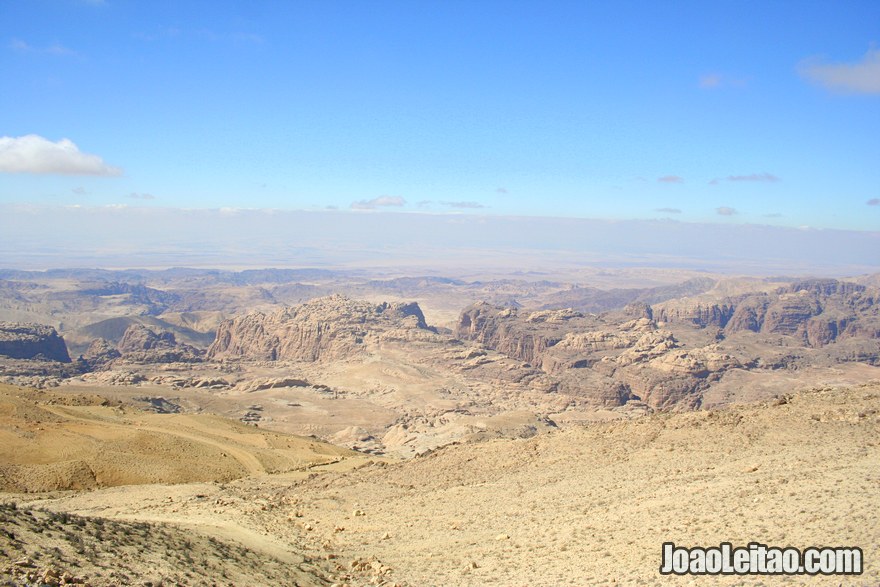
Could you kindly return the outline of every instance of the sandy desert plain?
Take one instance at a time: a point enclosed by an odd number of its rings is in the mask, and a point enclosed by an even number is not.
[[[554,273],[467,274],[311,269],[217,270],[212,269],[0,271],[0,583],[7,585],[549,585],[878,585],[880,572],[880,274],[830,278],[732,276],[686,270],[586,268]],[[863,550],[864,572],[857,576],[663,576],[659,572],[663,542],[685,545],[856,546]]]

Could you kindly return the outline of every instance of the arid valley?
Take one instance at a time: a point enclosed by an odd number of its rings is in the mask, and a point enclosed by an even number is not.
[[[0,587],[307,587],[880,586],[880,0],[741,1],[277,0],[0,0],[0,583]]]
[[[781,546],[852,545],[863,549],[864,573],[835,583],[870,585],[880,580],[880,521],[873,515],[880,492],[880,278],[876,273],[848,279],[732,276],[682,270],[608,269],[541,275],[440,276],[301,269],[231,270],[5,270],[0,277],[0,487],[2,499],[1,572],[8,585],[537,585],[690,584],[693,578],[659,575],[661,543],[704,545],[761,543]],[[716,584],[829,584],[826,577],[713,577]]]

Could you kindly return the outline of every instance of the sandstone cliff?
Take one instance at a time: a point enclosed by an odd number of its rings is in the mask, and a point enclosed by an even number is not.
[[[693,324],[703,328],[712,326],[722,328],[728,323],[734,313],[734,306],[731,302],[715,303],[689,303],[680,299],[655,306],[652,310],[652,317],[659,322],[683,322]]]
[[[573,330],[584,330],[595,321],[586,317],[581,313],[570,310],[546,310],[534,312],[522,312],[515,308],[500,308],[481,301],[470,306],[461,313],[454,334],[460,339],[474,341],[508,356],[542,368],[546,350],[558,344]]]
[[[641,400],[654,408],[699,407],[702,392],[725,371],[739,365],[738,360],[711,349],[684,350],[670,331],[658,327],[644,309],[634,308],[624,314],[644,316],[620,322],[611,315],[604,317],[587,316],[571,310],[529,312],[511,308],[498,308],[485,303],[477,303],[462,312],[456,328],[456,335],[540,368],[554,380],[554,391],[583,399],[586,404],[602,407],[620,406],[631,400]]]
[[[828,279],[812,279],[794,283],[770,293],[759,293],[712,301],[703,297],[670,301],[652,307],[654,318],[659,322],[691,324],[701,328],[713,327],[722,329],[725,336],[744,331],[793,337],[809,347],[821,347],[843,339],[858,337],[869,338],[880,338],[880,291],[858,284]]]
[[[356,301],[337,295],[316,299],[296,307],[286,307],[271,313],[253,313],[227,320],[220,324],[216,337],[207,354],[209,359],[242,358],[261,360],[290,360],[313,361],[344,358],[364,352],[370,344],[375,344],[382,335],[407,340],[407,331],[415,338],[421,335],[432,337],[434,330],[428,327],[421,309],[414,303],[375,304],[364,301]]]
[[[38,359],[70,363],[70,358],[65,343],[53,327],[39,324],[0,322],[0,355],[15,359]]]
[[[91,369],[98,369],[107,366],[115,359],[122,357],[118,349],[105,339],[101,338],[93,341],[82,356],[84,361],[88,364]]]
[[[128,328],[117,346],[117,351],[125,361],[140,363],[194,362],[201,360],[203,356],[203,351],[189,345],[177,342],[173,332],[156,332],[142,325],[135,323]],[[97,342],[96,351],[104,346]]]

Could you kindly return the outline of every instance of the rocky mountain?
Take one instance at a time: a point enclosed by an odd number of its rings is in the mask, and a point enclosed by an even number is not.
[[[659,322],[679,322],[688,323],[702,328],[711,327],[723,328],[731,319],[735,311],[735,306],[732,302],[712,303],[691,303],[675,300],[652,307],[652,315]]]
[[[696,277],[677,284],[648,288],[622,288],[602,289],[594,287],[575,287],[552,294],[544,297],[545,302],[538,307],[542,309],[549,309],[567,307],[586,312],[604,312],[620,308],[633,303],[642,303],[653,304],[686,296],[693,296],[706,292],[716,284],[716,280],[706,277]]]
[[[522,312],[516,308],[505,308],[494,306],[484,302],[479,302],[468,307],[462,312],[454,333],[458,338],[477,342],[487,347],[540,368],[544,366],[545,351],[561,342],[565,336],[575,330],[586,330],[597,325],[597,321],[571,309],[557,310],[541,310],[533,312]],[[601,344],[599,339],[594,343]],[[590,343],[581,341],[584,345]]]
[[[173,293],[146,286],[141,283],[115,282],[102,283],[81,292],[82,294],[101,297],[106,296],[127,296],[131,303],[149,306],[149,314],[159,314],[172,304],[179,300],[179,296]]]
[[[638,400],[655,409],[699,408],[705,394],[732,372],[740,379],[746,371],[753,377],[778,378],[778,372],[828,368],[851,362],[877,366],[880,355],[880,322],[877,290],[833,280],[807,280],[766,292],[713,301],[705,297],[667,302],[653,306],[633,301],[621,311],[592,316],[572,310],[529,310],[500,307],[485,303],[472,304],[461,313],[453,335],[523,362],[544,372],[553,382],[552,391],[575,396],[596,407],[611,407]],[[736,393],[734,383],[726,383],[724,393]]]
[[[767,334],[776,334],[792,337],[806,346],[818,348],[836,341],[856,337],[874,339],[880,338],[880,289],[832,279],[814,279],[796,282],[769,293],[759,293],[713,301],[702,298],[687,298],[654,305],[652,311],[654,318],[661,323],[686,323],[702,328],[719,328],[726,335],[744,331]]]
[[[64,341],[53,327],[34,323],[20,323],[0,322],[0,355],[14,359],[39,359],[67,363],[71,361]]]
[[[128,328],[117,346],[117,350],[123,359],[130,362],[149,363],[192,362],[199,361],[203,358],[204,352],[190,345],[177,342],[174,333],[165,331],[156,332],[136,322]],[[107,353],[101,354],[102,346],[97,340],[90,348],[94,347],[99,357],[106,357]]]
[[[65,340],[72,354],[83,353],[95,339],[105,339],[114,346],[119,344],[128,328],[135,324],[140,324],[155,332],[165,331],[173,333],[177,341],[205,349],[214,339],[212,332],[200,332],[184,325],[172,323],[166,319],[171,318],[177,319],[176,315],[163,314],[163,320],[150,315],[120,316],[94,322],[68,332],[65,336]]]
[[[740,364],[738,360],[713,346],[685,349],[671,332],[659,327],[651,318],[644,316],[632,319],[628,315],[619,321],[613,316],[588,316],[572,310],[542,310],[531,312],[479,303],[463,310],[454,335],[536,366],[557,380],[556,391],[586,398],[596,407],[615,407],[637,399],[655,408],[692,407],[699,405],[702,392],[725,371]],[[645,314],[646,310],[635,305],[629,308],[629,314]]]
[[[95,369],[103,368],[115,359],[120,358],[121,354],[115,346],[105,339],[101,338],[95,340],[91,343],[86,351],[82,356],[84,361],[88,364],[90,368]]]
[[[404,340],[435,336],[435,331],[426,324],[422,311],[416,303],[375,304],[364,301],[357,301],[338,295],[315,299],[297,307],[286,307],[271,313],[258,312],[237,317],[220,323],[214,343],[209,347],[207,355],[209,359],[242,358],[261,360],[285,360],[314,361],[345,358],[363,353],[381,337],[396,337]]]

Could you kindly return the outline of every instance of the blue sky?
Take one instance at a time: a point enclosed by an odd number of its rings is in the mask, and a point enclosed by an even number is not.
[[[122,0],[0,0],[0,204],[321,210],[332,206],[349,213],[369,210],[622,219],[672,218],[684,222],[748,223],[862,230],[880,230],[880,2],[491,2],[487,1],[405,2],[138,2]]]

